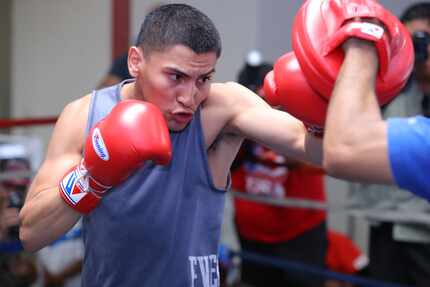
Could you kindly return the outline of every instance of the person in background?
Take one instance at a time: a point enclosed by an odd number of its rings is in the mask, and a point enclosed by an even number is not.
[[[414,98],[420,100],[422,109],[419,114],[422,114],[428,117],[430,116],[430,59],[429,55],[430,51],[430,2],[421,2],[412,5],[407,8],[402,15],[401,19],[412,36],[415,52],[415,61],[414,72],[411,78],[410,84],[407,88],[404,94],[409,94]],[[414,101],[412,105],[416,105]]]
[[[108,72],[102,79],[98,85],[96,89],[100,89],[117,84],[125,80],[133,78],[132,77],[129,72],[127,61],[128,61],[128,50],[113,60]],[[161,6],[163,4],[161,3],[156,3],[151,6],[148,13]]]
[[[326,211],[305,208],[281,207],[235,198],[234,203],[234,218],[242,250],[263,255],[287,259],[324,267],[327,244],[326,237]],[[235,191],[277,199],[305,199],[321,202],[325,202],[324,183],[324,175],[321,170],[290,159],[251,141],[245,140],[232,167],[232,187]],[[321,286],[322,282],[320,278],[267,266],[243,259],[241,272],[242,282],[254,286]],[[265,75],[273,68],[271,64],[262,62],[262,55],[257,51],[251,51],[248,55],[247,60],[238,77],[238,82],[264,97],[262,86]]]
[[[23,204],[29,181],[29,176],[23,176],[19,177],[12,177],[0,181],[0,286],[5,287],[24,287],[29,286],[37,280],[37,271],[35,261],[32,255],[25,252],[20,252],[20,247],[18,241],[19,211]],[[30,162],[25,158],[19,157],[15,157],[11,153],[9,158],[4,158],[0,159],[0,174],[19,172],[30,173]]]
[[[129,73],[127,64],[128,52],[125,52],[114,60],[108,72],[103,78],[100,82],[97,87],[97,89],[99,89],[117,84],[127,79],[133,78],[132,77]]]
[[[81,287],[81,272],[84,254],[84,247],[81,236],[81,220],[76,225],[61,238],[37,252],[37,260],[42,272],[42,281],[44,287],[55,287],[59,286],[66,287]]]
[[[328,238],[328,248],[326,256],[326,260],[327,268],[335,272],[351,275],[359,275],[364,276],[367,272],[367,270],[369,259],[355,243],[354,241],[350,239],[347,235],[337,231],[329,230],[327,234]],[[335,279],[326,279],[324,286],[327,287],[350,287],[354,286],[352,283],[339,281]]]

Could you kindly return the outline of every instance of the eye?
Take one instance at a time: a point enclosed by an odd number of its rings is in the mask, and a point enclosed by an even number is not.
[[[201,78],[199,79],[201,80],[199,80],[201,84],[204,84],[211,81],[212,79],[212,75],[207,75],[209,76],[205,76]]]
[[[180,74],[174,73],[170,73],[168,76],[170,80],[174,81],[175,82],[181,81],[180,80],[184,77]]]

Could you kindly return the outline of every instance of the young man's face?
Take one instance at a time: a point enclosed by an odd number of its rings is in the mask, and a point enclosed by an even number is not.
[[[185,128],[191,120],[194,113],[202,102],[208,97],[210,90],[210,83],[214,73],[217,57],[215,52],[196,54],[188,47],[181,45],[176,45],[161,52],[155,51],[143,57],[143,61],[137,77],[137,87],[138,91],[145,100],[158,106],[162,112],[167,122],[169,129],[173,131],[179,131]]]
[[[417,19],[405,23],[406,28],[408,29],[411,34],[411,35],[416,32],[420,31],[429,33],[430,35],[430,21],[423,19]],[[425,79],[430,79],[430,45],[428,45],[427,48],[428,53],[429,57],[427,59],[425,63],[420,63],[415,67],[417,72],[417,76],[420,78]]]

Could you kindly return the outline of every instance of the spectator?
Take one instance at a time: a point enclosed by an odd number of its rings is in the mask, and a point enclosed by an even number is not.
[[[108,72],[101,81],[98,86],[97,89],[99,89],[113,85],[114,85],[123,81],[123,80],[130,79],[131,77],[128,70],[127,60],[128,56],[128,52],[124,53],[114,60]]]
[[[342,233],[333,230],[329,230],[327,235],[328,237],[328,248],[326,256],[326,263],[328,268],[333,271],[350,275],[364,275],[367,270],[369,259],[349,237]],[[353,286],[351,283],[338,281],[339,280],[330,279],[325,281],[325,287],[349,287]]]
[[[17,178],[11,178],[0,182],[0,246],[4,246],[0,250],[0,286],[5,287],[20,287],[29,286],[36,281],[37,275],[36,266],[34,262],[34,258],[24,252],[19,253],[18,233],[19,219],[19,211],[23,204],[26,190],[29,182],[29,178],[25,176]],[[5,158],[0,160],[0,173],[13,172],[30,172],[30,165],[27,159],[15,157]]]
[[[55,287],[59,286],[70,287],[77,287],[81,286],[81,275],[80,277],[84,252],[84,248],[81,236],[81,221],[79,221],[67,234],[50,245],[40,250],[37,255],[39,265],[42,270],[42,280],[45,287]]]
[[[234,201],[235,221],[241,246],[244,251],[293,260],[320,266],[325,266],[325,257],[327,245],[326,238],[326,212],[312,209],[279,207],[236,198]],[[307,199],[321,202],[325,200],[324,187],[324,176],[321,170],[310,167],[277,154],[253,142],[245,141],[233,166],[232,181],[234,190],[279,199]],[[306,274],[300,274],[258,264],[247,260],[242,260],[242,281],[253,286],[322,286],[318,278],[310,277]],[[249,54],[247,62],[239,75],[239,83],[262,95],[262,85],[265,74],[272,69],[272,65],[261,62],[261,56],[255,51]]]
[[[127,79],[133,78],[132,77],[129,72],[127,63],[128,57],[128,50],[115,59],[111,65],[107,74],[103,78],[98,85],[96,89],[99,89],[117,84]],[[148,13],[161,6],[163,3],[155,3],[149,8]]]

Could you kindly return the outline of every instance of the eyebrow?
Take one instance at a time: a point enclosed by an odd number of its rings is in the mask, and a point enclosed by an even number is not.
[[[189,75],[185,72],[180,70],[180,69],[173,67],[167,67],[166,70],[173,72],[185,77],[192,77]],[[199,75],[199,79],[201,77],[205,77],[211,74],[215,73],[215,68],[212,68],[210,71],[201,75]]]

